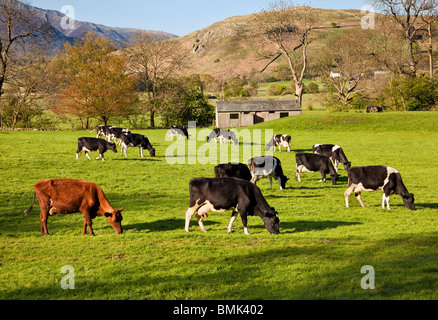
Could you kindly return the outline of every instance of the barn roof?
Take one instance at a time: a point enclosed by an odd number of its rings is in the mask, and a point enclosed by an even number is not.
[[[296,100],[286,100],[268,101],[250,100],[245,101],[216,101],[217,113],[242,112],[253,112],[286,111],[301,111],[301,108]]]

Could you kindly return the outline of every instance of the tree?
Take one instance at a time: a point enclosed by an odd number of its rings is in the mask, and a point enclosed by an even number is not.
[[[428,42],[427,46],[429,61],[429,75],[431,79],[434,77],[434,73],[433,50],[433,38],[434,34],[433,30],[436,25],[438,21],[438,1],[434,0],[428,0],[424,6],[421,16],[422,21],[426,25],[428,37]]]
[[[328,39],[327,47],[322,57],[318,63],[324,78],[334,90],[329,100],[332,105],[339,105],[334,109],[346,110],[354,101],[355,97],[360,97],[359,93],[362,93],[365,89],[360,86],[365,77],[375,65],[370,63],[370,55],[367,38],[371,38],[368,34],[373,31],[358,29],[350,29],[338,35],[333,36]]]
[[[16,0],[0,0],[0,98],[3,93],[3,86],[6,80],[8,66],[10,62],[11,50],[14,44],[27,39],[45,36],[49,36],[51,28],[48,24],[39,19],[35,13],[33,8]]]
[[[421,20],[421,16],[425,9],[425,6],[429,0],[373,0],[376,7],[381,9],[383,13],[392,18],[402,29],[408,55],[408,59],[409,65],[407,70],[403,70],[405,74],[411,77],[415,77],[417,74],[417,62],[414,56],[414,44],[419,31],[422,27]]]
[[[282,55],[286,58],[292,75],[292,79],[295,85],[295,96],[301,105],[304,87],[303,81],[308,64],[308,47],[312,42],[311,31],[316,26],[319,16],[317,10],[309,7],[296,7],[289,1],[277,0],[275,3],[271,4],[270,8],[254,15],[250,25],[256,36],[261,36],[262,40],[261,47],[269,51],[269,45],[273,45],[276,52],[271,52],[271,57]]]
[[[175,76],[181,71],[185,64],[186,60],[186,53],[183,49],[178,41],[171,40],[166,40],[161,36],[153,33],[141,31],[136,34],[131,40],[131,44],[125,49],[129,61],[128,65],[130,73],[136,76],[139,89],[147,93],[146,109],[150,114],[150,124],[153,129],[155,126],[155,114],[159,111],[158,90],[159,83]]]
[[[51,60],[47,55],[46,49],[35,44],[25,44],[26,48],[22,48],[10,65],[8,72],[9,76],[8,85],[5,90],[0,111],[0,126],[4,124],[10,127],[15,127],[19,126],[26,127],[31,127],[31,121],[38,116],[42,116],[44,111],[49,109],[54,104],[57,85],[56,77],[53,70]],[[45,118],[46,123],[48,118]]]
[[[124,56],[117,52],[113,43],[107,37],[98,37],[93,33],[86,33],[83,38],[76,41],[73,45],[69,43],[65,43],[65,54],[60,59],[59,65],[63,78],[64,85],[61,96],[61,107],[56,110],[61,113],[71,113],[86,121],[84,127],[89,128],[89,118],[96,118],[106,126],[111,117],[129,114],[137,99],[133,82],[125,72],[125,66],[126,62]]]

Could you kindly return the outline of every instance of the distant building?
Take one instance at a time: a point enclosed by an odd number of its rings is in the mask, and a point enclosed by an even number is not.
[[[218,128],[239,127],[244,127],[267,121],[278,119],[285,117],[300,115],[302,114],[302,108],[296,100],[263,101],[249,101],[236,101],[232,102],[226,101],[217,101],[216,106],[216,125]]]

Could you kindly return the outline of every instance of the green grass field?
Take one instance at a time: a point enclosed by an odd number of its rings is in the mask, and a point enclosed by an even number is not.
[[[77,137],[95,135],[85,131],[59,132],[0,132],[0,299],[80,299],[218,300],[364,299],[438,299],[438,188],[437,133],[438,113],[392,113],[374,114],[313,112],[297,117],[286,118],[250,127],[251,133],[255,129],[268,130],[292,135],[292,153],[274,153],[281,159],[285,173],[290,179],[286,190],[280,191],[276,182],[272,191],[266,178],[257,183],[270,205],[275,207],[280,217],[280,236],[269,235],[259,217],[249,217],[250,236],[244,235],[240,217],[234,223],[234,233],[227,234],[230,213],[211,213],[205,223],[208,232],[204,235],[193,218],[190,233],[184,231],[185,211],[189,204],[188,182],[191,178],[202,176],[213,177],[215,163],[169,165],[164,154],[172,142],[165,140],[166,130],[145,130],[140,132],[147,135],[157,150],[157,158],[138,158],[138,149],[129,147],[127,159],[118,154],[105,153],[106,161],[90,161],[82,154],[76,162]],[[319,183],[320,173],[304,173],[301,184],[294,180],[295,152],[310,152],[314,143],[333,143],[341,145],[353,165],[387,165],[399,170],[409,191],[415,194],[417,211],[408,211],[397,194],[391,197],[391,211],[381,209],[381,192],[364,193],[362,197],[367,207],[361,208],[353,195],[350,200],[351,209],[345,208],[343,194],[347,186],[347,173],[339,165],[340,180],[338,185]],[[116,235],[105,218],[97,218],[92,222],[96,238],[81,234],[83,214],[50,217],[48,222],[49,236],[40,235],[39,208],[37,203],[27,218],[22,212],[31,205],[34,182],[50,178],[72,178],[92,181],[100,185],[111,203],[117,209],[125,205],[122,235]],[[61,289],[61,267],[71,265],[75,272],[75,290]],[[361,267],[371,265],[375,271],[375,290],[363,290]],[[255,143],[249,146],[264,150],[264,136],[261,144]],[[196,149],[203,148],[204,139],[201,133]],[[186,155],[185,162],[193,162],[192,158]],[[240,143],[241,150],[249,145]]]

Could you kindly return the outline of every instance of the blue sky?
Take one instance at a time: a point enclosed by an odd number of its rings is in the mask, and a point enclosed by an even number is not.
[[[203,0],[29,0],[30,4],[40,8],[61,11],[63,6],[70,5],[74,8],[76,20],[91,22],[113,27],[124,27],[163,31],[182,36],[205,27],[229,17],[254,13],[269,7],[273,0],[217,0],[213,1]],[[367,0],[335,0],[331,1],[315,0],[309,0],[302,2],[294,1],[297,5],[304,3],[313,7],[339,9],[360,9],[369,3]]]

